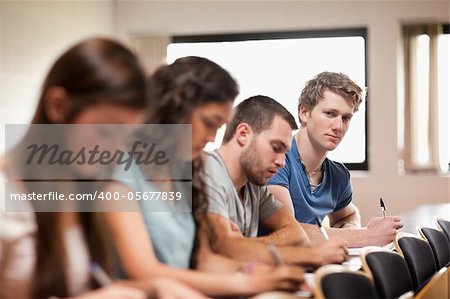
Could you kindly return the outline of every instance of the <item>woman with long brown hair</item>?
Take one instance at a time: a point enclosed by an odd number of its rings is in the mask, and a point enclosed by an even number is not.
[[[29,130],[14,149],[8,152],[0,164],[0,174],[6,178],[5,184],[11,189],[26,196],[33,196],[51,186],[48,194],[75,195],[87,191],[82,185],[87,181],[94,181],[93,186],[99,186],[95,181],[100,175],[100,169],[81,159],[58,168],[52,168],[53,162],[30,167],[27,163],[27,145],[54,137],[58,145],[71,144],[76,148],[81,148],[79,142],[85,145],[92,141],[97,144],[114,139],[116,133],[103,124],[133,124],[139,122],[142,111],[146,104],[146,87],[145,76],[136,58],[131,51],[116,41],[102,38],[91,38],[75,45],[63,54],[52,66],[44,82],[38,105]],[[51,213],[49,208],[58,205],[54,201],[41,206],[41,201],[33,201],[31,205],[27,202],[19,207],[28,209],[16,212],[0,209],[0,298],[39,298],[79,296],[86,298],[145,298],[145,294],[139,290],[115,284],[98,291],[89,291],[99,286],[91,274],[91,262],[96,262],[109,273],[113,274],[107,235],[100,213],[90,212],[81,212],[76,204],[68,201],[61,204]],[[175,283],[176,282],[150,283],[138,285],[152,294],[160,294],[158,287],[170,291],[174,288],[181,287],[185,295],[200,298],[197,294]],[[4,190],[0,191],[1,206],[12,208]],[[53,136],[61,124],[70,124],[69,129],[57,137]],[[90,126],[80,131],[76,125],[100,125]],[[83,133],[82,137],[72,132],[72,127]],[[51,125],[38,130],[42,124]],[[62,154],[59,161],[67,161]]]

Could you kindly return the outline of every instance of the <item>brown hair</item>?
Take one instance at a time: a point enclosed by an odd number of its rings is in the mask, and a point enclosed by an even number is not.
[[[177,124],[188,123],[189,118],[194,110],[200,106],[209,103],[222,103],[234,100],[238,93],[238,87],[236,82],[228,72],[214,62],[202,57],[190,56],[178,59],[170,65],[165,65],[158,68],[148,81],[149,99],[149,104],[147,114],[148,123],[169,124]]]
[[[88,107],[100,103],[107,103],[124,107],[139,108],[145,107],[146,101],[146,83],[145,75],[136,58],[131,51],[116,41],[103,38],[92,38],[76,44],[59,57],[51,68],[44,82],[36,111],[32,121],[33,124],[49,124],[53,123],[46,113],[46,95],[50,88],[55,87],[63,88],[67,93],[70,100],[71,109],[63,123],[69,123],[81,112]],[[35,212],[37,228],[36,237],[36,264],[34,269],[32,290],[31,294],[32,298],[47,298],[51,296],[65,297],[69,296],[68,291],[66,271],[66,251],[63,240],[64,231],[60,227],[61,218],[63,214],[59,212]],[[104,229],[103,223],[98,213],[77,213],[88,247],[91,259],[96,261],[110,273],[112,268],[107,248],[107,235]],[[20,150],[11,153],[12,160],[22,158],[22,154]],[[32,138],[37,138],[40,136],[31,137],[29,132],[23,139]],[[31,187],[24,181],[25,189],[30,191]],[[23,169],[17,171],[22,172],[27,171]]]
[[[81,111],[87,107],[99,103],[104,102],[128,107],[141,108],[145,107],[145,98],[146,88],[145,75],[134,54],[128,49],[116,41],[103,38],[92,38],[76,44],[62,55],[53,65],[44,81],[41,94],[35,114],[32,121],[33,124],[52,124],[45,112],[45,98],[48,91],[51,87],[62,87],[67,92],[71,99],[72,109],[70,116],[66,121],[67,124]]]
[[[323,95],[326,90],[333,92],[341,96],[345,99],[353,104],[354,108],[354,112],[358,111],[360,103],[362,102],[362,89],[345,74],[332,72],[321,72],[312,79],[307,82],[301,93],[298,104],[298,111],[300,111],[300,107],[305,107],[310,111],[315,107],[320,99],[323,98]]]
[[[295,119],[289,111],[279,103],[270,97],[259,95],[248,98],[235,107],[233,117],[226,129],[223,140],[223,144],[227,143],[232,139],[235,134],[236,129],[239,124],[244,122],[248,124],[256,134],[257,134],[264,130],[268,129],[271,125],[275,116],[279,116],[285,120],[290,125],[293,130],[298,129]]]

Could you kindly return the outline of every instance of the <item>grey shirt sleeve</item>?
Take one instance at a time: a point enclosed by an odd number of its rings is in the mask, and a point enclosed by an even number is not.
[[[223,183],[225,180],[222,167],[219,162],[216,158],[210,155],[205,155],[204,176],[204,182],[206,187],[206,191],[209,203],[208,206],[208,212],[212,213],[217,214],[227,219],[230,219],[228,208],[227,199],[227,189],[225,184]]]
[[[259,194],[260,200],[260,221],[264,221],[265,220],[274,214],[282,207],[282,203],[275,199],[273,195],[268,190],[267,186],[262,186],[264,187],[258,187],[260,188],[259,192],[261,193]]]
[[[228,211],[226,195],[226,190],[224,190],[223,186],[219,185],[209,176],[205,176],[205,180],[206,190],[209,202],[208,208],[208,212],[212,213],[217,214],[228,219],[229,219],[229,215]]]

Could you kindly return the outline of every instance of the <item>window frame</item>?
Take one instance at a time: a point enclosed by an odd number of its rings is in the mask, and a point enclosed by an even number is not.
[[[447,23],[443,24],[443,34],[447,34],[450,35],[450,23]],[[448,166],[448,170],[450,173],[450,160]],[[449,142],[450,144],[450,139]]]
[[[171,37],[171,43],[191,43],[214,42],[229,42],[238,41],[261,40],[290,39],[313,38],[350,37],[358,36],[364,38],[364,46],[365,50],[364,57],[365,70],[364,85],[368,87],[368,76],[369,72],[368,63],[368,44],[367,27],[356,27],[354,28],[326,29],[312,30],[290,31],[251,32],[245,33],[217,34],[193,35],[176,35]],[[368,106],[369,93],[367,92],[364,100],[366,105],[365,114],[365,160],[359,163],[354,163],[344,162],[344,164],[349,170],[364,171],[369,171],[369,112],[369,104]]]

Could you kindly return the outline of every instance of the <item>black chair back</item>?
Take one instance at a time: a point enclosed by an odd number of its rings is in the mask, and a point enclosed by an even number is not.
[[[349,270],[343,266],[337,267],[340,265],[327,265],[329,266],[324,266],[318,269],[316,273],[316,298],[337,299],[343,299],[341,298],[352,299],[362,298],[371,299],[377,299],[378,296],[374,285],[368,276],[358,271],[353,271]]]
[[[403,257],[395,252],[380,248],[372,248],[372,250],[368,251],[362,255],[364,269],[372,274],[372,275],[376,289],[380,298],[398,298],[404,294],[410,292],[412,292],[414,287],[407,263]]]
[[[436,221],[437,224],[442,230],[445,234],[448,240],[450,241],[450,221],[445,220],[441,218],[437,218]]]
[[[432,249],[428,242],[425,241],[416,236],[408,234],[398,233],[396,237],[396,245],[397,249],[404,257],[408,266],[412,279],[414,287],[414,291],[416,291],[423,286],[432,275],[437,272],[437,269]]]
[[[428,241],[432,249],[435,259],[436,264],[439,269],[448,265],[450,261],[450,242],[447,238],[443,232],[436,229],[425,227],[420,227],[419,230],[420,234]]]

